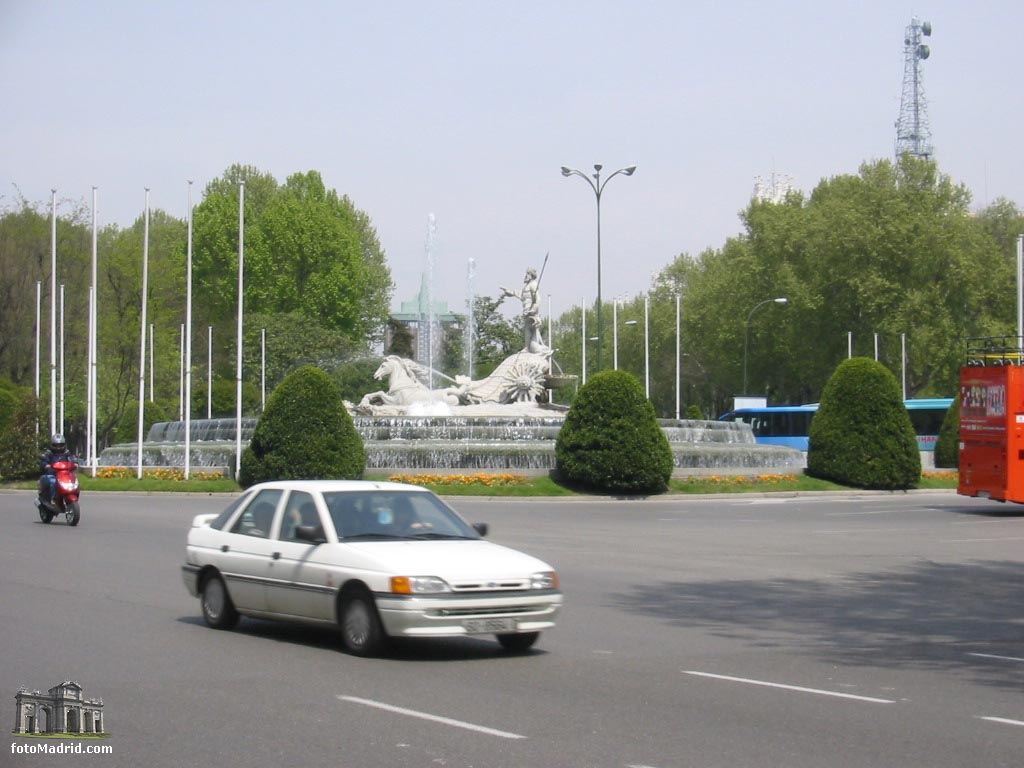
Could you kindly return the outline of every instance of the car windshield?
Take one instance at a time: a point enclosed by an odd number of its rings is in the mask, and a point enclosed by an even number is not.
[[[450,539],[479,539],[479,534],[432,493],[376,490],[352,492],[325,492],[324,497],[339,540]]]

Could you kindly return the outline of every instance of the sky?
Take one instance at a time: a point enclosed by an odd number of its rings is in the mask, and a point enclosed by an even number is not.
[[[47,208],[55,187],[62,212],[90,200],[97,185],[100,223],[127,226],[142,213],[147,186],[152,206],[184,218],[190,178],[197,193],[233,163],[252,165],[283,182],[292,173],[312,170],[372,218],[396,283],[392,307],[415,296],[427,267],[428,217],[435,217],[433,296],[458,312],[466,307],[468,259],[476,260],[475,294],[499,295],[501,286],[519,288],[526,266],[539,267],[549,253],[539,292],[556,314],[597,296],[597,198],[582,178],[561,176],[562,165],[591,173],[598,162],[609,172],[636,164],[636,173],[611,179],[601,197],[602,301],[639,295],[681,253],[697,254],[743,232],[738,213],[748,205],[756,177],[784,176],[808,193],[824,178],[856,172],[863,162],[893,157],[904,69],[903,37],[913,16],[932,23],[931,57],[922,64],[927,111],[939,169],[970,189],[976,209],[1002,197],[1024,206],[1024,154],[1019,149],[1024,112],[1020,91],[1019,34],[1024,25],[1024,3],[999,0],[910,2],[899,0],[800,0],[768,2],[466,0],[286,1],[0,0],[0,209],[24,199]]]

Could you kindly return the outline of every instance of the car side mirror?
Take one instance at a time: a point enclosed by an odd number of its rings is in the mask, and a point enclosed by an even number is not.
[[[473,523],[472,526],[479,534],[482,537],[486,537],[488,533],[489,527],[487,523]]]
[[[297,540],[306,541],[316,545],[326,543],[327,541],[323,530],[320,525],[300,525],[295,530],[295,537]]]

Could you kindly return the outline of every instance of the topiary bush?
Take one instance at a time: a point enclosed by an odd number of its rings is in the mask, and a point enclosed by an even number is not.
[[[807,460],[807,474],[856,487],[891,490],[912,488],[919,482],[921,473],[920,455],[914,430],[902,399],[899,385],[891,372],[878,362],[868,358],[851,358],[839,365],[824,388],[819,407],[811,422]]]
[[[351,418],[344,407],[340,389],[327,373],[312,366],[305,366],[289,374],[269,397],[266,409],[258,421],[252,440],[242,456],[238,482],[244,487],[269,480],[296,479],[340,478],[353,479],[361,477],[365,468],[366,456],[362,440],[356,431]]]
[[[959,468],[959,437],[960,415],[960,399],[957,395],[953,401],[945,416],[936,441],[934,453],[934,460],[936,468]]]
[[[685,418],[689,420],[704,420],[704,415],[699,405],[692,404],[687,407],[686,411]]]
[[[654,409],[637,380],[630,374],[623,371],[604,371],[593,376],[577,393],[556,441],[556,470],[559,476],[570,483],[591,490],[615,493],[657,493],[666,490],[673,466],[673,456],[666,437],[657,422]]]

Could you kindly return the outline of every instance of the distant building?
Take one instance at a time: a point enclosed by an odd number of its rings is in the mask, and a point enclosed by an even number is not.
[[[461,320],[460,316],[450,311],[446,302],[440,301],[428,302],[429,290],[424,275],[418,295],[408,301],[402,302],[400,310],[389,315],[391,320],[406,327],[411,335],[415,361],[426,366],[432,358],[434,365],[437,370],[442,358],[444,328],[458,324]],[[390,349],[393,339],[393,330],[389,327],[385,329],[384,350]],[[432,305],[433,312],[429,312]]]
[[[82,687],[73,681],[65,681],[51,689],[45,694],[22,687],[16,695],[17,714],[14,733],[104,734],[103,701],[98,699],[84,699]]]
[[[758,174],[755,178],[753,198],[761,202],[782,203],[790,192],[794,190],[793,177],[782,174],[777,174],[773,171],[767,180]]]

